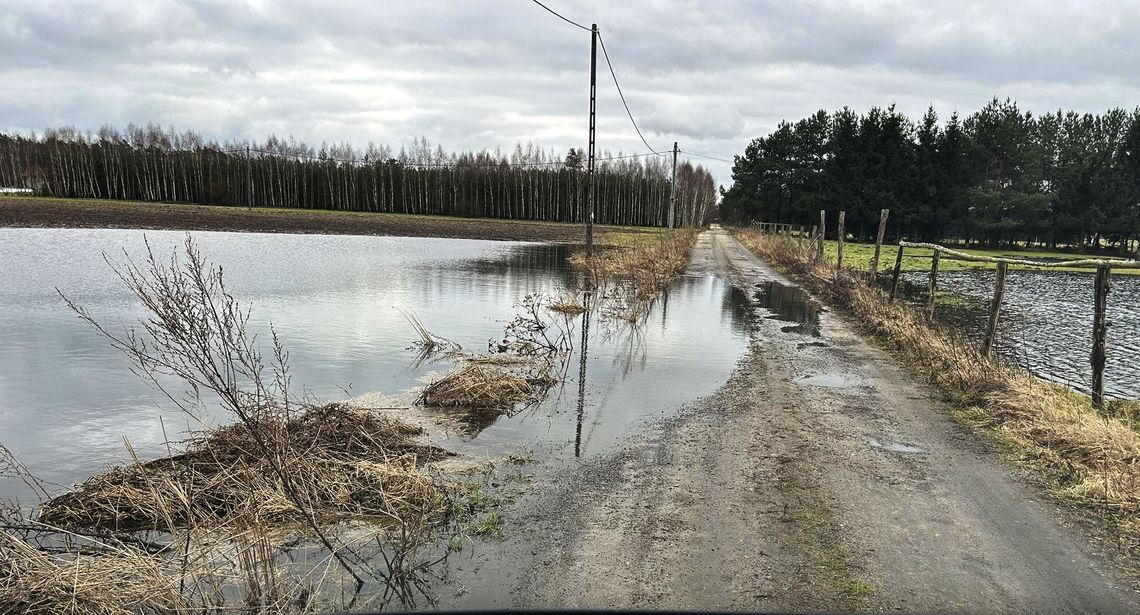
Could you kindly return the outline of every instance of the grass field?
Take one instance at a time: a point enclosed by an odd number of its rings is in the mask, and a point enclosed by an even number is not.
[[[1084,257],[1074,253],[1043,251],[1022,251],[954,248],[959,251],[979,256],[1011,258],[1046,261],[1079,259]],[[844,246],[844,267],[860,270],[869,270],[874,251],[874,244],[846,242]],[[903,271],[929,271],[933,252],[929,249],[907,248],[904,252],[902,267]],[[940,260],[939,271],[951,271],[973,269],[996,269],[996,263],[978,262],[955,260],[944,254]],[[898,249],[898,245],[883,245],[878,271],[888,271],[893,268]],[[1060,271],[1078,271],[1092,273],[1094,268],[1043,268],[1020,265],[1010,265],[1010,270],[1029,269]],[[825,244],[825,253],[830,262],[836,262],[837,242],[829,239]],[[1114,270],[1113,274],[1140,274],[1140,270],[1121,270]]]

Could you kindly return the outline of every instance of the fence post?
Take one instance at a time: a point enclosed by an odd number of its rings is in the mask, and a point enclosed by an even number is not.
[[[877,274],[881,250],[882,245],[885,233],[886,225],[889,213],[889,209],[883,208],[880,213],[880,219],[873,258],[871,262],[871,277],[874,278]]]
[[[1000,309],[1003,298],[1006,275],[1008,267],[1007,263],[1000,261],[997,265],[997,272],[995,282],[994,296],[990,308],[985,336],[983,340],[982,354],[987,357],[990,356],[991,351],[995,338]]]
[[[1094,291],[1095,295],[1094,308],[1093,337],[1093,344],[1091,356],[1092,370],[1092,397],[1093,405],[1099,410],[1103,410],[1105,405],[1104,396],[1104,375],[1106,360],[1106,345],[1107,331],[1109,324],[1106,317],[1107,300],[1110,287],[1110,267],[1102,265],[1097,268]]]
[[[843,253],[845,234],[845,211],[840,211],[839,215],[837,241],[837,275],[842,271],[843,261]]]
[[[904,252],[904,247],[900,244],[896,255],[896,259],[893,271],[890,289],[890,298],[893,302],[895,298],[899,279],[901,271],[902,263]]]
[[[826,212],[822,208],[820,211],[820,219],[818,241],[818,250],[820,258],[822,258],[824,254],[824,250],[826,230]]]
[[[928,320],[933,320],[936,302],[937,277],[940,258],[940,251],[935,250],[932,257],[931,267],[929,279],[929,291],[927,303],[927,312]]]

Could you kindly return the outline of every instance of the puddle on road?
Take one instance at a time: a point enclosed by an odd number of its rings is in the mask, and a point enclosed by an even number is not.
[[[839,374],[813,374],[793,379],[797,384],[830,388],[848,389],[857,387],[862,384],[862,380],[856,377]]]
[[[795,324],[781,328],[783,332],[795,333],[817,337],[821,335],[819,323],[819,316],[822,310],[820,304],[812,298],[810,294],[798,287],[787,285],[774,281],[769,281],[757,285],[759,289],[754,295],[759,305],[771,313],[768,318]]]
[[[889,441],[881,441],[873,437],[868,439],[867,444],[874,448],[891,452],[907,454],[924,454],[928,452],[927,450],[916,446]]]

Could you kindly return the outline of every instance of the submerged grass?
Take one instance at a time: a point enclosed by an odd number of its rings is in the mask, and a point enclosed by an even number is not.
[[[960,418],[994,436],[1009,447],[1021,462],[1041,472],[1055,494],[1102,513],[1113,522],[1122,546],[1128,551],[1140,546],[1140,434],[1136,429],[1137,407],[1131,404],[1116,404],[1104,415],[1095,410],[1089,397],[1041,380],[999,359],[984,357],[977,346],[928,321],[920,311],[900,301],[891,302],[885,292],[849,270],[837,275],[834,267],[815,257],[807,247],[784,238],[764,235],[751,230],[736,230],[735,234],[748,248],[784,272],[793,276],[825,301],[851,315],[863,329],[907,361],[914,371],[951,397]]]

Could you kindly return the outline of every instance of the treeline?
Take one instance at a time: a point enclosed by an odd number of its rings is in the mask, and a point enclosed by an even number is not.
[[[584,153],[571,149],[565,156],[527,144],[508,154],[497,151],[450,153],[421,139],[395,153],[388,146],[371,144],[361,150],[346,144],[322,145],[318,150],[298,141],[269,137],[264,143],[207,141],[192,131],[180,132],[150,124],[120,131],[107,126],[92,136],[71,128],[51,129],[39,136],[0,134],[0,186],[26,187],[46,196],[368,212],[383,212],[577,222],[583,221],[589,199]],[[669,223],[671,162],[659,155],[614,155],[604,151],[596,165],[596,223],[663,227]],[[704,167],[678,164],[676,225],[701,225],[711,216],[717,197],[713,178]]]
[[[774,132],[751,142],[733,166],[733,186],[722,194],[721,216],[732,221],[756,220],[813,224],[820,209],[827,209],[833,226],[838,211],[846,210],[847,228],[859,238],[869,238],[876,228],[881,208],[891,208],[890,235],[929,240],[955,240],[992,245],[1020,242],[1083,247],[1109,246],[1128,252],[1140,235],[1140,111],[1112,109],[1100,115],[1058,111],[1038,116],[1020,110],[1015,102],[995,99],[963,120],[955,113],[943,124],[931,107],[917,124],[891,107],[873,108],[861,116],[847,108],[828,114],[825,110],[794,123],[782,122]]]

